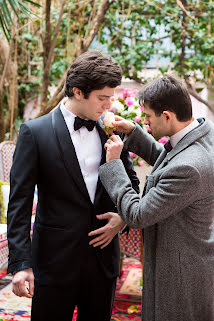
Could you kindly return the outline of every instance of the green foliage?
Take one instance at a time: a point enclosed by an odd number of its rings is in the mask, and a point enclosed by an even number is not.
[[[186,76],[195,76],[196,82],[199,77],[203,77],[202,81],[209,82],[209,86],[214,84],[214,1],[207,0],[201,1],[189,0],[186,9],[189,14],[185,16],[182,10],[174,0],[153,0],[149,1],[143,0],[114,0],[111,5],[105,17],[105,21],[99,31],[96,39],[91,46],[107,52],[115,58],[121,66],[125,77],[145,81],[141,72],[145,68],[156,67],[157,60],[162,63],[158,66],[160,73],[165,74],[169,68],[176,70],[179,75]],[[31,24],[28,23],[30,19],[26,15],[26,3],[33,3],[26,0],[0,0],[0,22],[5,29],[9,38],[10,28],[12,24],[11,13],[14,8],[19,13],[24,3],[23,13],[19,14],[20,19],[27,25],[19,31],[18,40],[18,52],[19,114],[22,118],[23,109],[28,99],[40,92],[43,73],[43,50],[42,39],[45,29],[45,19],[38,19]],[[94,2],[98,6],[100,1],[90,1],[84,6],[80,2],[72,0],[68,2],[64,11],[56,44],[53,61],[50,71],[50,85],[57,86],[64,73],[69,66],[69,62],[73,57],[75,48],[79,46],[78,35],[80,35],[82,40],[86,37],[87,29],[93,10]],[[51,40],[58,21],[59,13],[59,2],[52,1],[51,12]],[[185,38],[184,62],[182,70],[181,58],[182,46]],[[20,5],[12,7],[11,3]],[[34,10],[34,14],[42,15]],[[67,38],[70,30],[70,39]]]
[[[64,73],[68,67],[67,59],[63,58],[59,60],[56,60],[52,65],[50,71],[50,81],[54,83],[53,84],[57,86],[59,81],[59,80]]]
[[[30,15],[32,12],[30,8],[26,3],[36,5],[34,6],[38,6],[40,5],[30,0],[0,0],[0,25],[7,39],[9,40],[11,36],[11,32],[10,29],[12,24],[13,26],[13,21],[12,14],[13,12],[16,16],[19,20],[19,16],[18,12],[22,13],[26,16],[30,18]]]
[[[161,61],[168,61],[164,66],[159,66],[160,73],[164,73],[168,70],[170,63],[173,63],[173,69],[177,71],[179,75],[187,77],[194,74],[197,81],[198,70],[204,75],[204,82],[208,81],[212,77],[214,66],[214,5],[213,1],[199,1],[189,0],[185,9],[188,14],[184,13],[174,0],[155,1],[157,0],[145,1],[139,0],[133,1],[129,0],[119,1],[114,1],[106,17],[105,28],[102,29],[101,43],[106,45],[109,51],[121,65],[124,71],[125,76],[137,79],[142,68],[149,66],[154,59]],[[182,46],[184,49],[184,62],[181,56]],[[182,62],[184,66],[184,70],[182,70]]]

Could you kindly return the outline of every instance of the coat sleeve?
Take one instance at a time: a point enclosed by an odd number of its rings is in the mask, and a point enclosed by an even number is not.
[[[125,142],[124,147],[124,149],[132,152],[136,154],[145,160],[149,165],[153,166],[163,149],[163,146],[154,139],[152,135],[147,133],[137,124],[136,125],[136,126],[132,133],[130,134]]]
[[[10,175],[10,193],[7,218],[8,228],[7,236],[8,238],[9,253],[8,268],[8,273],[25,269],[32,268],[30,231],[31,225],[32,208],[35,186],[37,182],[37,154],[35,141],[28,125],[24,124],[20,127],[20,132],[14,154],[13,163]]]
[[[188,165],[184,166],[178,165],[172,169],[164,171],[158,182],[153,183],[147,194],[141,199],[132,187],[130,180],[125,170],[121,160],[113,160],[100,167],[100,178],[106,190],[117,207],[118,212],[123,219],[130,227],[137,228],[144,228],[152,225],[172,215],[177,214],[199,198],[202,191],[200,184],[201,179],[198,170],[192,166]]]
[[[125,168],[127,174],[131,182],[133,189],[138,193],[140,192],[139,187],[139,183],[140,183],[133,166],[133,163],[129,154],[127,151],[123,151],[121,154],[121,159]]]

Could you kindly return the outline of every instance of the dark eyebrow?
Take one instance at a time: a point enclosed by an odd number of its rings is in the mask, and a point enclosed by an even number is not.
[[[102,95],[98,95],[98,97],[108,98],[113,96]]]

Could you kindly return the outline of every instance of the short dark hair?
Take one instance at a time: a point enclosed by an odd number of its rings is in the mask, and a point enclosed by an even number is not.
[[[114,88],[121,84],[122,75],[122,71],[118,63],[109,56],[105,56],[100,52],[96,50],[89,50],[78,57],[71,66],[67,74],[66,82],[65,87],[65,96],[72,97],[73,95],[73,88],[76,87],[82,91],[85,98],[88,98],[90,94],[93,90],[98,90],[102,89],[106,86]]]
[[[160,116],[164,110],[168,110],[174,112],[176,116],[179,121],[186,121],[192,119],[192,105],[191,101],[190,96],[186,87],[182,81],[178,78],[171,75],[167,75],[167,76],[159,78],[144,86],[140,91],[138,96],[140,105],[142,105],[145,103],[154,111],[156,116]]]

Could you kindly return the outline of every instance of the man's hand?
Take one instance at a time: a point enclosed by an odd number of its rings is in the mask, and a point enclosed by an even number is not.
[[[23,297],[32,298],[34,294],[34,277],[32,269],[26,269],[16,273],[13,278],[12,285],[12,290],[14,294],[20,297]],[[28,282],[29,288],[27,288],[25,282]]]
[[[103,214],[95,216],[100,220],[104,219],[108,219],[108,223],[104,226],[91,232],[87,235],[92,236],[100,234],[100,235],[92,240],[89,244],[94,246],[95,247],[102,245],[101,248],[102,249],[108,245],[112,240],[115,235],[122,229],[124,228],[126,224],[122,219],[117,213],[110,212]]]
[[[107,141],[104,147],[105,147],[106,151],[107,151],[106,156],[106,161],[108,162],[114,159],[120,159],[120,155],[124,145],[121,139],[118,135],[112,135]]]
[[[123,118],[119,116],[115,115],[115,121],[111,123],[114,127],[114,131],[116,131],[127,134],[127,135],[131,134],[131,133],[134,129],[135,128],[135,124],[133,122],[126,120]]]

